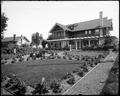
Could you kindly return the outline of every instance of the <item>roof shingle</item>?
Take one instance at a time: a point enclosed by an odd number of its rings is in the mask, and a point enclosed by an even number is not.
[[[92,20],[83,22],[76,23],[67,25],[63,25],[58,23],[55,24],[57,25],[64,29],[64,30],[73,31],[71,32],[79,31],[83,30],[94,29],[98,27],[100,27],[100,25],[101,19],[96,19]],[[112,21],[112,19],[107,19],[107,17],[104,17],[103,20],[103,26],[101,27],[111,27]],[[54,27],[53,26],[53,28],[54,28]]]
[[[3,39],[2,38],[2,42],[4,42],[13,41],[13,37],[7,37]],[[16,38],[15,36],[15,41],[19,41],[17,40],[21,39],[21,36],[17,36]],[[27,40],[29,43],[29,40],[25,37],[23,35],[23,38]]]

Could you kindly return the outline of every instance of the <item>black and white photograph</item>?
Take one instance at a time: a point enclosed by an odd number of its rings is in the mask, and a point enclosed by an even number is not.
[[[119,91],[119,1],[56,1],[33,1],[9,1],[1,1],[1,95],[118,95]]]

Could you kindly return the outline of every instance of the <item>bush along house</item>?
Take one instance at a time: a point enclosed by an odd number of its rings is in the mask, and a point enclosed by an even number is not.
[[[24,44],[25,44],[29,45],[30,43],[30,42],[26,37],[21,35],[22,36],[16,36],[15,33],[13,37],[7,37],[3,39],[2,40],[2,47],[11,47],[9,46],[14,44],[20,46]]]
[[[47,40],[49,43],[51,48],[58,48],[56,49],[66,48],[66,47],[70,49],[70,50],[73,49],[77,50],[84,49],[86,47],[97,47],[103,44],[105,39],[105,37],[110,36],[110,31],[113,30],[112,25],[112,19],[108,19],[107,17],[103,17],[103,13],[101,10],[99,13],[99,18],[97,19],[92,20],[78,23],[66,25],[61,25],[63,24],[56,23],[50,31],[51,35],[50,34]]]

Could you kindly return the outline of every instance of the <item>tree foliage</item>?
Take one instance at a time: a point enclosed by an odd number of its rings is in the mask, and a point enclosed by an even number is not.
[[[39,33],[37,32],[33,34],[32,35],[32,44],[35,45],[36,45],[36,48],[40,43]]]
[[[104,44],[102,45],[105,47],[112,47],[110,48],[115,47],[115,42],[116,44],[117,37],[113,36],[108,36],[110,37],[106,37],[105,40]]]
[[[44,40],[43,39],[42,44],[42,45],[44,49],[47,43],[48,45],[48,42]]]
[[[1,16],[1,40],[3,37],[3,32],[7,29],[5,29],[7,26],[7,22],[8,18],[6,17],[4,13],[2,13]]]
[[[53,38],[52,34],[51,36],[50,34],[47,39],[48,40],[52,40]]]

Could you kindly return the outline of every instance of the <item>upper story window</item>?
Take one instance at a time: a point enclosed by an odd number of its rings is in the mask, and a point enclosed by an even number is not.
[[[91,30],[89,30],[89,34],[91,34]]]
[[[85,34],[87,34],[87,31],[85,31]]]
[[[95,32],[95,34],[99,34],[99,29],[96,29]]]

